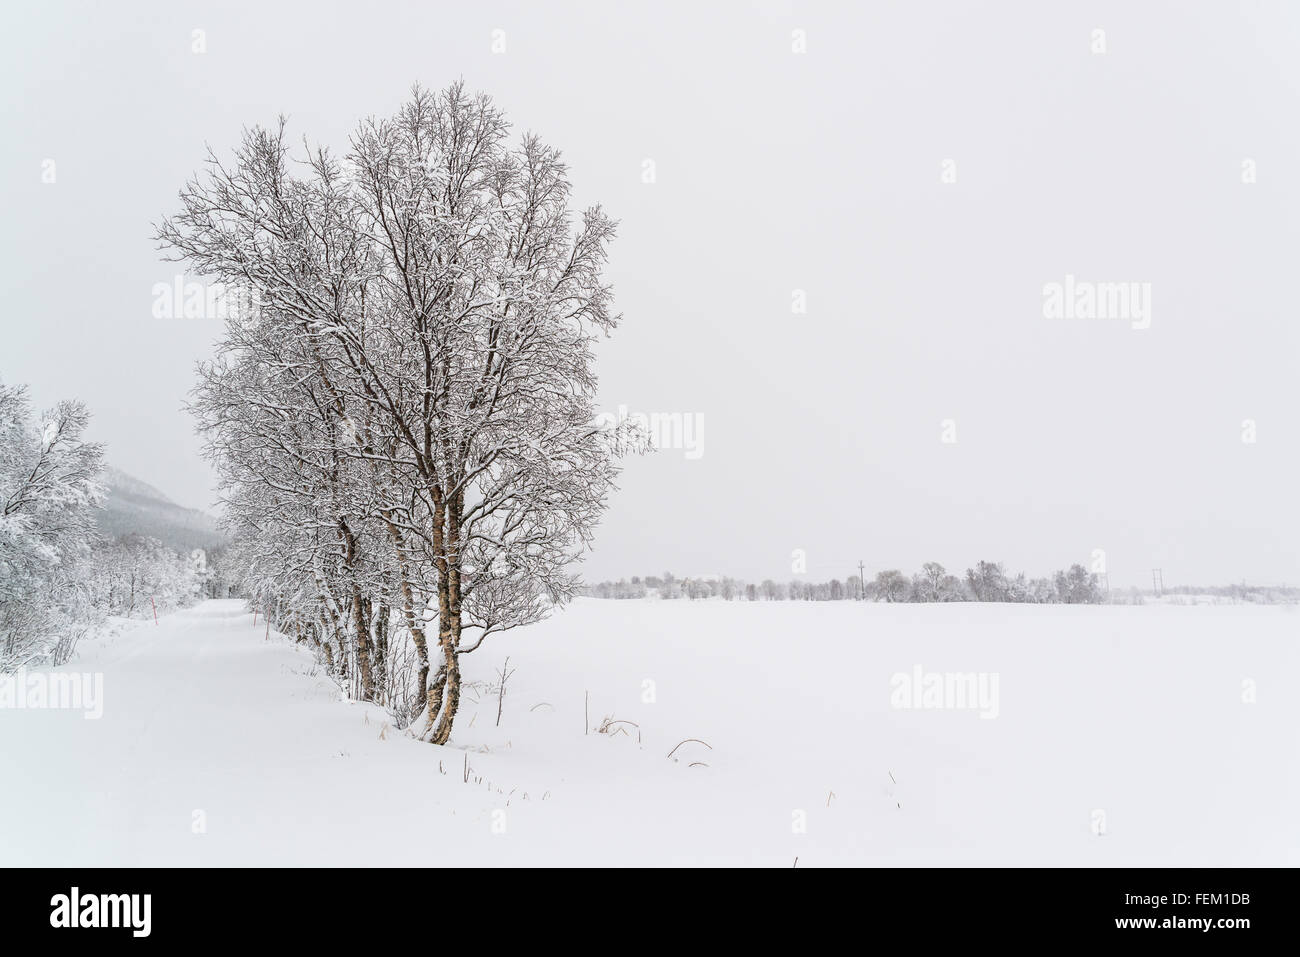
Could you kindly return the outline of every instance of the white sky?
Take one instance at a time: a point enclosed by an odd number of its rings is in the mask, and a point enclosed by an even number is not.
[[[210,504],[212,482],[181,404],[218,330],[213,320],[152,319],[152,287],[176,274],[153,250],[151,222],[176,209],[176,191],[202,161],[205,142],[227,151],[245,126],[290,114],[293,132],[340,147],[360,116],[392,112],[414,80],[438,88],[457,78],[494,95],[520,130],[533,129],[565,152],[580,203],[601,201],[622,223],[610,272],[626,322],[600,355],[605,406],[702,416],[702,456],[670,451],[630,463],[587,567],[588,578],[663,572],[790,578],[791,550],[805,549],[815,579],[937,560],[958,571],[984,557],[1038,575],[1105,550],[1113,585],[1143,584],[1160,565],[1168,584],[1300,580],[1295,272],[1299,244],[1300,7],[1273,3],[468,4],[204,3],[11,5],[0,30],[0,100],[3,104],[0,379],[30,383],[42,405],[72,394],[88,401],[112,462],[193,507]],[[1043,319],[1042,285],[1065,278],[1152,283],[1152,323]],[[791,314],[792,289],[806,290],[808,313]],[[207,53],[191,53],[191,30],[206,30]],[[940,443],[941,420],[955,420],[957,443]],[[807,54],[791,53],[793,29],[806,30]],[[1089,51],[1093,29],[1105,29],[1106,54]],[[1259,182],[1242,184],[1242,160],[1254,160]],[[939,181],[943,160],[956,161],[957,183]],[[1242,420],[1256,420],[1258,441],[1242,443]],[[41,183],[43,160],[56,160],[57,182]],[[492,30],[505,30],[506,53],[491,53]],[[655,161],[656,183],[642,183],[643,160]]]

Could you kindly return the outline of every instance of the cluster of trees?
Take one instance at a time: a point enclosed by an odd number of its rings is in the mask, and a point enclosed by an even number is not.
[[[110,615],[128,617],[168,611],[198,599],[213,580],[203,551],[183,555],[153,539],[133,535],[106,541],[98,531],[96,517],[104,498],[102,445],[84,440],[89,414],[82,402],[65,401],[39,416],[34,413],[25,387],[0,384],[0,672],[46,663],[63,664],[80,639]]]
[[[85,563],[83,582],[95,606],[110,615],[129,618],[161,614],[186,606],[212,594],[215,578],[209,565],[207,553],[199,549],[183,554],[152,537],[131,534],[94,545],[91,560]]]
[[[357,128],[343,157],[318,147],[292,158],[283,126],[248,130],[231,161],[209,156],[206,174],[181,191],[182,210],[157,228],[161,244],[198,274],[243,292],[239,299],[254,306],[229,319],[214,362],[202,366],[192,408],[221,482],[231,543],[226,558],[238,588],[281,629],[311,644],[356,698],[381,703],[422,739],[444,744],[451,732],[461,690],[461,659],[495,633],[539,620],[575,592],[571,565],[585,549],[617,472],[617,457],[644,441],[625,425],[597,426],[592,346],[617,325],[610,289],[600,278],[615,225],[597,206],[576,214],[569,207],[570,185],[558,153],[531,134],[512,142],[505,118],[487,96],[467,94],[459,84],[435,94],[417,88],[395,116],[367,120]]]
[[[678,579],[669,574],[594,584],[584,587],[583,594],[597,598],[625,599],[655,596],[666,599],[785,600],[831,601],[861,599],[890,602],[952,602],[1099,603],[1107,600],[1095,574],[1077,564],[1048,578],[1028,579],[1023,573],[1010,577],[1002,564],[982,561],[959,578],[951,574],[939,563],[926,563],[919,572],[909,577],[897,569],[882,571],[864,585],[857,576],[821,583],[794,579],[787,583],[769,580],[756,584],[730,578]]]
[[[1207,598],[1216,603],[1292,604],[1300,600],[1300,588],[1283,585],[1249,585],[1243,582],[1239,584],[1219,586],[1177,586],[1167,587],[1162,590],[1161,595],[1177,596],[1173,599],[1174,603],[1197,601]]]
[[[96,610],[81,572],[90,555],[90,545],[95,536],[94,510],[100,505],[104,490],[98,479],[103,467],[103,447],[83,439],[90,416],[81,402],[65,401],[40,416],[34,415],[26,387],[0,384],[0,671],[14,670],[43,662],[64,663],[79,640],[96,622]]]

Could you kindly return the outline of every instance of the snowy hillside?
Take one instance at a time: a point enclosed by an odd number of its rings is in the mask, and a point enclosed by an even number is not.
[[[465,658],[467,693],[449,746],[420,744],[391,729],[377,706],[347,703],[307,652],[264,628],[239,602],[212,602],[83,646],[63,672],[102,673],[102,717],[87,721],[78,710],[0,711],[0,748],[9,785],[0,790],[0,819],[23,823],[0,831],[0,863],[7,865],[195,864],[410,865],[582,864],[891,865],[1279,865],[1300,863],[1300,772],[1293,738],[1300,710],[1292,679],[1299,664],[1294,607],[947,605],[602,601],[580,599],[550,621],[501,636]],[[964,701],[908,683],[918,675],[980,675],[979,694]],[[508,654],[511,670],[498,728],[493,675]]]
[[[138,479],[114,468],[107,468],[103,477],[108,490],[103,510],[97,513],[99,528],[104,535],[111,538],[134,534],[155,538],[178,550],[186,551],[196,548],[210,548],[221,543],[224,537],[213,517],[201,511],[182,507],[171,500],[157,489]]]

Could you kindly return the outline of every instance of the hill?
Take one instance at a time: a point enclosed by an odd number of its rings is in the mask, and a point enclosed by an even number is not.
[[[202,511],[179,506],[157,489],[138,479],[116,469],[107,468],[103,477],[108,489],[104,508],[99,514],[98,524],[103,535],[110,538],[136,534],[153,537],[178,550],[186,551],[198,548],[210,549],[224,542],[224,536],[213,517]]]

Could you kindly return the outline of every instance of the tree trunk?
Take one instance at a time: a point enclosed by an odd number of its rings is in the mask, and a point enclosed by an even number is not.
[[[331,646],[328,640],[316,642],[318,645],[323,648],[328,672],[332,675],[335,671],[333,651]]]
[[[374,685],[369,646],[369,624],[366,618],[365,609],[359,587],[353,583],[353,615],[356,634],[358,668],[360,676],[362,701],[374,701]]]
[[[425,735],[431,743],[441,745],[448,742],[459,704],[461,683],[459,665],[459,646],[461,634],[461,600],[459,553],[456,544],[459,540],[459,522],[462,499],[460,495],[453,496],[445,509],[442,497],[435,490],[435,544],[441,552],[444,541],[447,546],[445,558],[438,561],[439,581],[439,648],[443,656],[436,681],[437,694],[430,697]],[[440,535],[444,519],[447,524],[446,539]]]
[[[417,682],[417,696],[413,712],[418,715],[425,711],[429,690],[429,676],[430,666],[427,640],[423,628],[416,620],[413,591],[409,579],[409,570],[404,543],[400,529],[396,525],[386,514],[385,521],[395,545],[399,569],[399,588],[402,598],[402,608],[407,627],[416,646],[419,663]]]
[[[387,698],[388,686],[387,663],[389,612],[385,597],[380,602],[372,619],[374,623],[374,646],[375,650],[374,663],[376,693],[380,702],[389,705]]]
[[[459,657],[451,643],[442,645],[444,660],[440,666],[433,686],[430,690],[428,720],[424,737],[431,743],[439,745],[446,744],[450,737],[452,727],[459,705],[461,685],[461,674],[459,668]]]
[[[355,567],[357,547],[356,537],[345,521],[340,520],[339,525],[344,544],[344,562],[348,572],[352,602],[353,624],[356,635],[357,665],[361,686],[361,700],[374,701],[374,685],[370,658],[369,637],[369,625],[360,587],[357,580]]]

